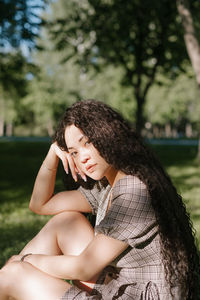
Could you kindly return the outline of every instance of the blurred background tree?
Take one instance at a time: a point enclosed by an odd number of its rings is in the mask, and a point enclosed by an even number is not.
[[[14,135],[52,135],[56,124],[65,107],[80,99],[93,98],[104,101],[117,109],[145,135],[152,137],[178,137],[182,136],[193,137],[198,136],[200,128],[198,114],[200,105],[195,84],[195,76],[191,69],[184,41],[184,35],[181,18],[177,9],[176,2],[166,0],[161,2],[153,1],[92,0],[45,1],[16,1],[3,1],[1,13],[1,28],[2,36],[1,40],[0,121],[0,134],[12,135],[14,126]],[[199,0],[195,0],[189,5],[197,40],[199,36],[199,24],[200,4]]]
[[[0,99],[0,105],[1,109],[0,114],[0,135],[4,135],[4,125],[6,128],[6,135],[12,135],[13,122],[20,122],[18,113],[18,109],[20,105],[20,99],[26,95],[27,91],[27,83],[29,74],[34,71],[34,67],[30,59],[30,52],[35,46],[35,38],[39,32],[39,27],[41,26],[42,22],[38,12],[44,7],[44,0],[2,0],[0,3],[0,92],[1,90]]]
[[[199,87],[200,89],[200,47],[195,27],[199,26],[199,22],[195,22],[195,15],[193,19],[193,17],[188,0],[176,0],[177,6],[178,11],[181,18],[181,20],[183,27],[184,33],[183,33],[186,46],[188,54],[189,57],[196,76],[196,80]],[[197,0],[195,4],[196,6],[197,4]],[[197,5],[197,9],[199,8]]]
[[[82,1],[72,0],[66,3],[63,1],[58,1],[62,8],[63,15],[59,15],[54,22],[50,22],[51,30],[53,37],[58,49],[63,49],[71,47],[71,55],[66,58],[77,55],[77,62],[85,67],[86,70],[92,66],[99,72],[106,65],[120,66],[124,72],[121,83],[132,88],[132,101],[136,101],[136,126],[139,132],[143,128],[144,124],[143,110],[147,97],[147,93],[156,80],[156,74],[162,73],[171,77],[179,74],[179,72],[184,70],[184,63],[187,58],[187,56],[182,35],[181,21],[178,15],[175,2],[167,1],[129,1],[125,2],[121,0],[110,1],[104,0],[86,0]],[[194,4],[191,9],[197,8]]]
[[[185,73],[182,73],[172,81],[172,80],[160,75],[160,85],[154,85],[148,95],[149,100],[145,108],[145,114],[148,119],[146,126],[147,132],[149,137],[158,137],[156,138],[164,137],[169,138],[171,137],[176,138],[185,137],[190,138],[195,136],[197,137],[200,130],[200,124],[199,117],[200,113],[199,96],[199,92],[191,66],[187,66]]]

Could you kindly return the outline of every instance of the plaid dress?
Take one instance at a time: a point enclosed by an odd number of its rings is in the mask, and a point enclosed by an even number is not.
[[[130,246],[110,265],[105,268],[101,273],[90,295],[74,286],[69,289],[61,299],[63,300],[72,299],[102,299],[106,300],[117,299],[126,300],[130,299],[147,300],[176,300],[180,299],[178,287],[174,287],[174,294],[173,299],[170,294],[168,285],[165,280],[164,269],[161,259],[159,236],[155,215],[146,186],[136,177],[128,175],[118,181],[112,190],[109,185],[105,188],[98,189],[96,186],[92,191],[81,188],[80,189],[92,207],[93,213],[97,215],[95,229],[95,233],[101,233],[125,242]],[[111,195],[111,205],[108,211],[107,210],[110,197]]]

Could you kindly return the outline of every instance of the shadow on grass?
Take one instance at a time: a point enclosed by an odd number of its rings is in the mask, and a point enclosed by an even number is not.
[[[149,147],[152,148],[154,152],[165,167],[166,168],[172,165],[180,166],[184,164],[189,166],[192,163],[190,162],[196,160],[198,150],[196,146],[180,146],[160,145],[153,145]]]

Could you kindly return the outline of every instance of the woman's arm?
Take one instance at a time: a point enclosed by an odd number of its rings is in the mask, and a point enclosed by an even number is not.
[[[36,178],[30,202],[28,207],[34,212],[40,214],[53,214],[58,213],[65,210],[76,210],[86,212],[90,212],[91,208],[87,201],[82,194],[78,191],[71,191],[60,193],[57,195],[53,196],[55,186],[55,182],[58,164],[60,158],[62,162],[65,170],[68,172],[68,163],[71,170],[74,179],[77,180],[76,168],[72,159],[67,152],[63,151],[58,147],[56,143],[53,143],[50,148],[45,159],[42,164]],[[82,177],[85,178],[85,174],[81,174]]]
[[[37,268],[55,277],[66,279],[71,279],[83,281],[87,281],[94,277],[98,273],[106,266],[110,263],[124,251],[129,245],[124,242],[112,238],[102,234],[97,234],[93,240],[83,252],[78,256],[67,256],[63,255],[57,256],[35,255],[29,255],[24,260],[30,263]]]

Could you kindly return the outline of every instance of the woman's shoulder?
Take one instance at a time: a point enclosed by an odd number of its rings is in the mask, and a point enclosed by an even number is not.
[[[143,222],[147,223],[150,222],[155,221],[155,217],[154,210],[152,206],[151,199],[147,186],[136,176],[127,175],[117,181],[112,191],[112,197],[111,206],[109,210],[112,215],[117,216],[123,220],[124,220],[124,215],[126,215],[126,222],[128,219],[130,223],[134,222]]]
[[[140,192],[138,193],[144,192],[142,193],[147,193],[147,188],[145,184],[136,176],[132,175],[125,175],[125,176],[118,180],[113,188],[113,192],[122,194],[125,193],[135,193]]]

